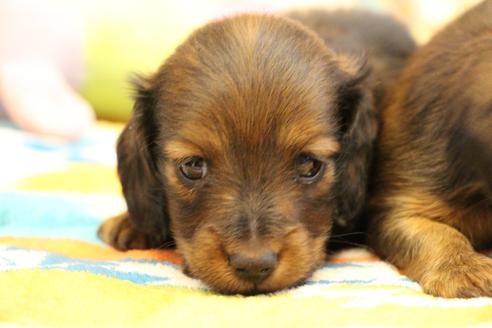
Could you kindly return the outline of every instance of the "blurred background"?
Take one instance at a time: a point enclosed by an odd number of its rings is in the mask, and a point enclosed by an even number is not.
[[[406,24],[418,42],[423,44],[439,28],[478,1],[474,0],[312,0],[301,1],[297,0],[183,0],[179,1],[133,0],[116,0],[94,1],[72,0],[0,0],[0,103],[3,120],[30,132],[52,136],[64,140],[78,139],[93,123],[96,117],[100,119],[122,121],[127,120],[131,111],[131,90],[128,81],[132,72],[147,74],[155,70],[185,37],[195,28],[210,20],[241,12],[281,12],[286,9],[303,7],[336,8],[357,8],[391,14]]]

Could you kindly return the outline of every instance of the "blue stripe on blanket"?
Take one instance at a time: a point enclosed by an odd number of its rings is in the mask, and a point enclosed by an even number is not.
[[[165,283],[179,275],[183,275],[179,266],[169,262],[158,261],[154,260],[142,260],[124,259],[116,261],[108,261],[76,259],[44,251],[27,249],[18,247],[8,246],[4,247],[0,246],[0,271],[8,271],[28,269],[58,269],[73,272],[88,272],[109,277],[128,281],[139,284],[161,284]]]
[[[54,156],[61,156],[68,161],[94,163],[107,164],[108,158],[113,158],[107,154],[109,153],[103,151],[104,149],[109,150],[114,150],[113,140],[108,141],[103,139],[89,136],[79,140],[79,141],[66,144],[54,143],[56,142],[43,141],[35,139],[27,139],[24,144],[26,148],[45,154],[50,154]],[[108,154],[114,155],[112,152]],[[106,156],[101,156],[102,153]]]
[[[53,196],[40,193],[18,192],[0,192],[0,236],[25,237],[37,237],[60,238],[76,239],[99,243],[96,232],[101,219],[94,216],[86,210],[91,204],[82,200],[68,199],[58,196]]]
[[[314,285],[317,284],[327,285],[338,284],[365,285],[370,284],[381,284],[381,281],[377,279],[373,278],[369,279],[349,279],[329,280],[325,279],[317,280],[310,280],[306,281],[306,284]],[[392,283],[393,285],[397,283],[409,283],[416,284],[412,280],[406,277],[402,277],[397,280],[393,280]]]
[[[322,268],[345,268],[349,267],[358,268],[364,267],[367,265],[365,264],[356,263],[350,262],[346,262],[348,263],[328,263],[323,265]]]
[[[123,280],[142,285],[160,285],[193,287],[202,289],[207,288],[197,281],[186,276],[181,271],[181,267],[173,263],[155,260],[137,259],[124,259],[112,261],[108,260],[94,260],[76,259],[44,251],[27,249],[13,246],[0,246],[0,271],[7,271],[31,269],[60,270],[72,272],[87,272]],[[361,278],[347,279],[345,273],[339,272],[340,268],[332,268],[326,267],[320,272],[324,277],[319,279],[311,278],[306,281],[305,285],[383,285],[402,286],[415,288],[419,286],[406,277],[396,276],[389,278],[375,276],[373,271],[361,272]],[[370,270],[370,264],[366,267]]]

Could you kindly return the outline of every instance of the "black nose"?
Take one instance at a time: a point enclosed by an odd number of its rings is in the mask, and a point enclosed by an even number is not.
[[[267,252],[257,256],[248,256],[238,253],[229,255],[229,264],[234,270],[237,276],[242,279],[256,284],[261,282],[264,280],[273,272],[277,265],[277,254],[273,252]]]

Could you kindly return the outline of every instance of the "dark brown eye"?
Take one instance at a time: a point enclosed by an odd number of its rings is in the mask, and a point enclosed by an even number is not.
[[[300,183],[307,184],[313,183],[319,178],[324,167],[324,163],[311,156],[307,154],[302,154],[297,157],[296,161],[296,165],[297,179]]]
[[[191,157],[182,161],[179,165],[179,169],[183,177],[189,180],[193,180],[193,181],[201,179],[206,175],[207,171],[207,166],[206,162],[203,158],[199,157]]]

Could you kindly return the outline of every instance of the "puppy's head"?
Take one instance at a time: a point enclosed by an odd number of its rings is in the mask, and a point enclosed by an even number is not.
[[[375,136],[375,127],[370,94],[364,86],[361,67],[348,59],[332,53],[314,34],[292,21],[261,15],[243,15],[212,23],[195,32],[166,62],[155,75],[139,83],[134,115],[120,138],[118,149],[119,172],[131,219],[140,229],[172,235],[190,273],[220,291],[230,293],[250,293],[272,291],[293,285],[305,279],[324,260],[324,247],[334,222],[345,224],[358,212],[364,198],[368,154]]]

